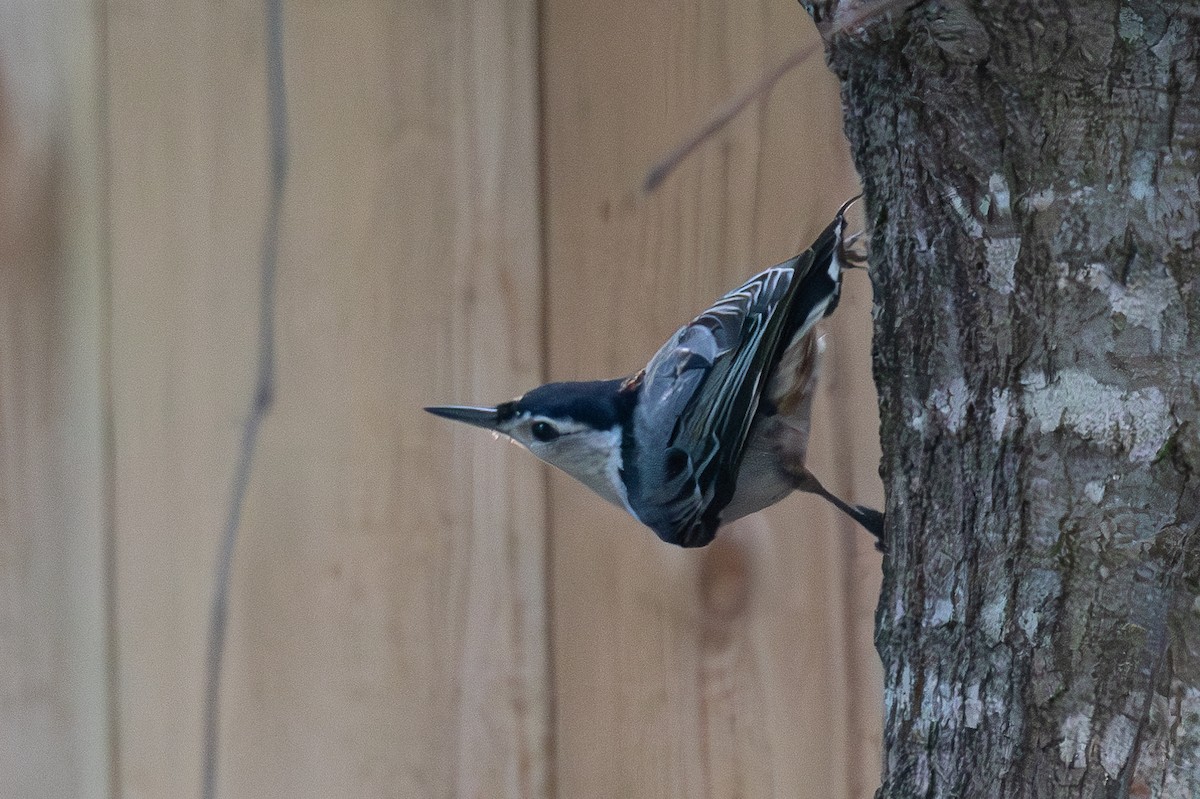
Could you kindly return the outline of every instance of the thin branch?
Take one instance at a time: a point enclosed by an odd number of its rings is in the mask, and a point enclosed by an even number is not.
[[[245,421],[234,474],[230,501],[216,562],[206,658],[206,671],[203,701],[202,798],[212,799],[216,796],[220,685],[227,628],[229,596],[233,561],[244,501],[250,479],[260,427],[273,402],[275,389],[275,292],[280,221],[288,161],[286,107],[282,49],[282,0],[265,0],[266,66],[270,160],[268,207],[261,246],[259,316],[256,381],[249,414]]]
[[[860,25],[902,4],[913,4],[913,0],[882,0],[877,3],[859,7],[839,19],[835,15],[835,21],[826,38],[797,49],[774,69],[765,73],[751,86],[735,97],[719,111],[701,128],[682,142],[648,171],[643,186],[645,193],[654,192],[668,176],[702,144],[722,129],[756,99],[770,92],[780,79],[824,48],[826,41],[849,29]]]

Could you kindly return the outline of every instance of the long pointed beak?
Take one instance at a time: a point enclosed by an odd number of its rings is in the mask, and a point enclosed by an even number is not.
[[[497,424],[497,409],[489,407],[454,406],[434,406],[425,408],[426,411],[437,416],[461,422],[489,430],[496,430]]]

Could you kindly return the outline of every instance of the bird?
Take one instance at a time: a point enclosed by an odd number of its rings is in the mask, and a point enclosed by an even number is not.
[[[796,490],[824,497],[871,533],[882,551],[884,514],[872,508],[847,503],[827,490],[804,465],[822,341],[814,326],[838,307],[843,268],[863,265],[864,257],[851,249],[858,235],[844,239],[845,212],[859,197],[849,199],[807,250],[750,278],[679,329],[637,373],[616,379],[549,383],[495,406],[432,406],[424,409],[437,416],[479,427],[514,440],[542,460],[566,472],[652,530],[663,542],[689,548],[708,545],[722,526],[775,504]]]

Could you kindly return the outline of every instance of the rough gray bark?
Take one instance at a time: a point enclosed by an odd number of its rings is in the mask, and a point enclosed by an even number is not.
[[[1136,0],[943,2],[914,3],[833,38],[828,53],[843,86],[847,130],[865,186],[877,312],[874,357],[881,409],[889,546],[876,632],[887,687],[882,797],[1200,797],[1200,381],[1200,79],[1200,5]],[[807,8],[825,32],[848,8],[818,1]]]

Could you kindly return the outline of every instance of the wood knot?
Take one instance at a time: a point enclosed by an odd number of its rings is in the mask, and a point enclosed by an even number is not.
[[[705,550],[699,576],[700,595],[705,626],[723,627],[744,613],[748,602],[751,580],[749,559],[746,546],[727,535],[715,539]]]

